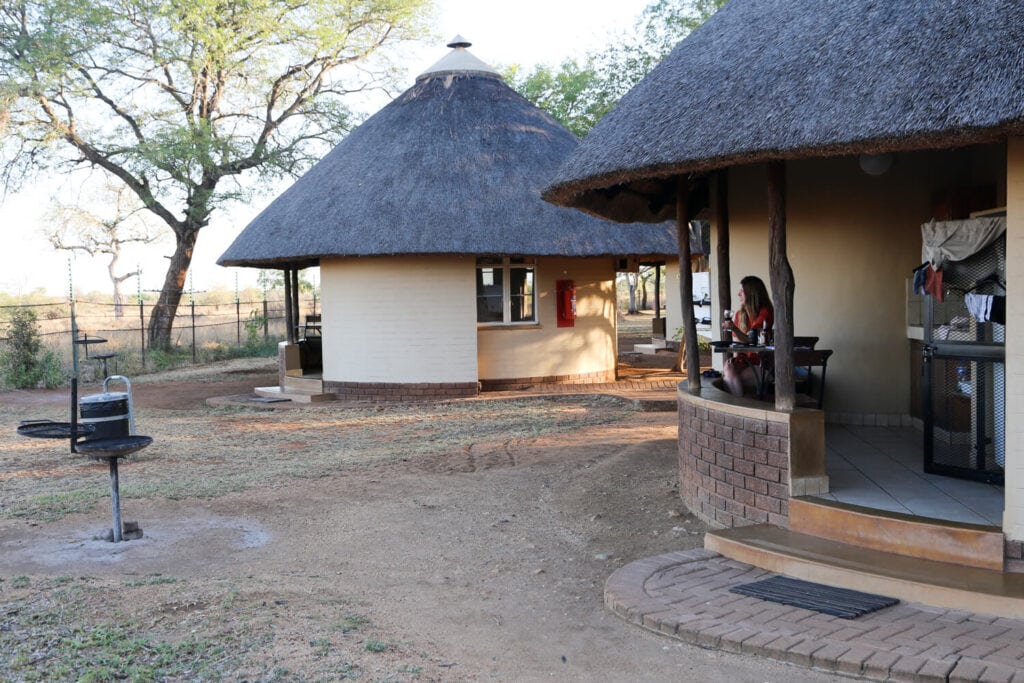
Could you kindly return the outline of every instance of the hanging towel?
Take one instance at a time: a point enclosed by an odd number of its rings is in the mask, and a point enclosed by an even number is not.
[[[990,321],[993,302],[993,295],[972,293],[964,294],[964,302],[967,309],[971,316],[979,323],[984,323]]]

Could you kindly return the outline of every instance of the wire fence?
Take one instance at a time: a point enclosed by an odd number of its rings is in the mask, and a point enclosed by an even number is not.
[[[79,371],[85,381],[96,375],[102,380],[102,368],[106,365],[108,372],[144,372],[185,364],[207,362],[233,356],[270,352],[277,342],[287,336],[284,296],[279,299],[264,298],[260,300],[207,304],[184,302],[178,308],[171,336],[172,353],[149,348],[147,327],[154,303],[118,304],[76,300],[72,306],[71,302],[45,303],[0,306],[0,344],[8,344],[8,324],[16,309],[30,309],[35,313],[37,330],[44,349],[55,352],[69,377],[72,363],[72,309],[78,334]],[[318,300],[313,297],[300,300],[299,320],[306,315],[318,313]]]

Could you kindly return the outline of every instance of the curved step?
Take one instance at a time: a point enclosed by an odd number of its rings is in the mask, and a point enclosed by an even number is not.
[[[732,559],[800,579],[894,597],[905,601],[1019,619],[1024,612],[1024,574],[1008,573],[912,557],[854,546],[768,525],[757,525],[709,532],[705,536],[705,548]]]
[[[1004,569],[1004,537],[1002,531],[996,527],[925,518],[810,497],[800,497],[789,500],[790,527],[792,531],[865,548],[942,562],[946,562],[999,571]]]

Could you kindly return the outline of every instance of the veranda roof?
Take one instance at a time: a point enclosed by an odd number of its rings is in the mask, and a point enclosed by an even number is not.
[[[598,124],[559,170],[545,194],[547,200],[620,221],[661,221],[673,215],[671,177],[764,160],[961,146],[1024,133],[1024,3],[1019,0],[732,0],[682,42]]]
[[[674,226],[622,226],[544,202],[539,194],[559,165],[579,142],[566,128],[509,88],[495,71],[465,50],[465,39],[457,38],[452,52],[420,76],[413,86],[362,124],[274,201],[248,225],[217,262],[224,266],[303,267],[317,263],[322,257],[416,254],[491,254],[589,256],[675,256],[677,249]]]

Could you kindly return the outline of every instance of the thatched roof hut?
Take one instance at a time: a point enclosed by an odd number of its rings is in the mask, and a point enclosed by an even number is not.
[[[558,166],[578,144],[578,140],[557,121],[512,90],[495,71],[466,51],[469,43],[457,38],[450,54],[418,77],[414,85],[363,123],[262,212],[245,229],[218,261],[222,266],[295,267],[314,265],[323,257],[431,254],[504,254],[581,256],[674,254],[676,247],[673,227],[628,229],[541,201],[540,192]]]
[[[674,176],[764,160],[954,147],[1024,132],[1024,5],[1016,0],[902,0],[898,2],[848,1],[732,0],[685,40],[602,121],[562,166],[544,195],[549,201],[620,221],[660,221],[674,216]]]

